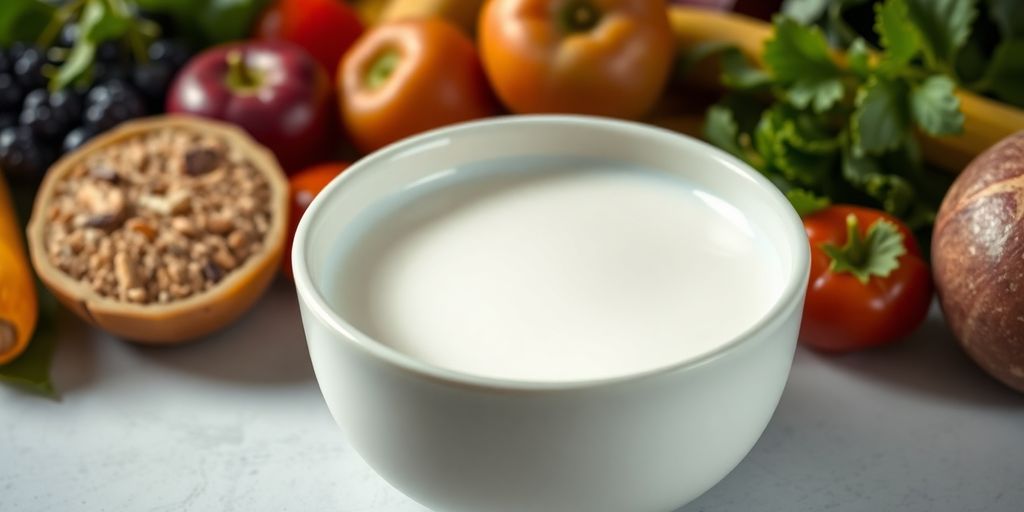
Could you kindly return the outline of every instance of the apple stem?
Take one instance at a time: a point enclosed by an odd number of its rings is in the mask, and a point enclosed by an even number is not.
[[[237,50],[233,50],[227,54],[226,59],[228,66],[228,71],[226,79],[229,87],[238,92],[252,92],[256,90],[260,87],[262,80],[260,73],[247,65],[241,51]]]

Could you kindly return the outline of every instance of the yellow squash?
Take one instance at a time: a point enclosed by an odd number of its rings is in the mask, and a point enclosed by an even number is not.
[[[965,118],[963,134],[938,138],[922,135],[920,139],[925,159],[932,164],[957,174],[977,155],[1003,138],[1024,128],[1024,110],[994,101],[961,89],[958,93]],[[772,34],[772,26],[768,23],[737,14],[723,13],[673,5],[670,9],[670,19],[681,52],[706,42],[719,41],[733,44],[756,64],[762,64],[761,56],[764,43]],[[714,62],[704,62],[687,79],[692,84],[705,89],[720,89],[718,68]]]
[[[0,364],[8,363],[22,353],[28,345],[36,325],[38,313],[38,306],[34,278],[26,255],[19,223],[15,215],[13,203],[1,171],[0,173]]]

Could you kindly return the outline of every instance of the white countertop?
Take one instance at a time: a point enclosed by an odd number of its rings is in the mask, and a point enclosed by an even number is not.
[[[309,363],[294,295],[287,283],[279,282],[262,302],[233,328],[196,344],[169,348],[140,348],[95,332],[63,313],[53,376],[64,397],[58,403],[0,386],[0,511],[260,511],[419,512],[425,511],[380,480],[346,444],[323,403]],[[825,357],[800,349],[776,416],[753,451],[728,478],[682,511],[860,511],[867,510],[934,511],[1019,511],[1024,500],[1024,398],[988,378],[961,353],[935,311],[915,337],[895,347],[841,357]]]

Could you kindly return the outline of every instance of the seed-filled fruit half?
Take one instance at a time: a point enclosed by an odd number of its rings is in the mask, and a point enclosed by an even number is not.
[[[63,304],[90,323],[128,340],[151,343],[174,343],[198,338],[228,325],[253,305],[274,277],[283,252],[287,224],[288,188],[286,178],[274,156],[240,129],[218,122],[183,116],[164,116],[130,122],[101,136],[57,162],[47,174],[37,196],[28,230],[31,259],[40,278]]]

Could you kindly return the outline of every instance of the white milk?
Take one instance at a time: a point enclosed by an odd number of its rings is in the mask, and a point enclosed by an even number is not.
[[[561,161],[541,167],[528,160],[492,163],[485,169],[464,169],[434,177],[367,211],[339,241],[329,289],[337,311],[356,328],[380,342],[427,363],[475,375],[531,381],[571,381],[618,376],[663,367],[710,352],[746,330],[762,317],[781,294],[781,264],[763,235],[739,210],[671,175],[655,171],[587,161]]]

